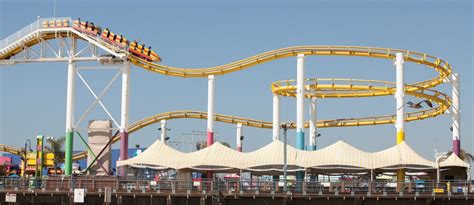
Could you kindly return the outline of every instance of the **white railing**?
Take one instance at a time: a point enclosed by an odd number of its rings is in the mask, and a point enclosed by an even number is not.
[[[62,20],[66,19],[69,27],[70,27],[72,22],[70,17],[58,17],[54,18],[40,18],[16,32],[1,40],[0,41],[0,51],[4,50],[6,48],[15,43],[26,36],[31,34],[41,28],[43,28],[43,22]]]

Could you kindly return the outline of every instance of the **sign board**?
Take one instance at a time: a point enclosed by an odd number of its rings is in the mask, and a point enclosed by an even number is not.
[[[7,193],[5,196],[5,202],[17,203],[15,202],[17,202],[16,193]]]
[[[433,188],[433,192],[436,193],[444,193],[444,189],[435,188],[434,190]]]
[[[74,189],[74,203],[84,203],[85,193],[84,189]]]

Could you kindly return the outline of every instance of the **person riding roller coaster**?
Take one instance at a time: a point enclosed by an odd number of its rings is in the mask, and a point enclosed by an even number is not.
[[[145,43],[139,44],[136,40],[131,43],[121,34],[119,35],[113,33],[107,28],[101,30],[99,26],[94,26],[96,25],[92,22],[87,21],[82,23],[79,17],[74,23],[73,28],[83,33],[93,36],[99,35],[107,43],[116,46],[123,49],[127,49],[133,55],[139,57],[148,61],[161,61],[161,59],[156,53],[152,51],[151,46],[146,47]]]
[[[109,38],[110,34],[110,30],[107,28],[103,31],[106,33],[106,37]]]

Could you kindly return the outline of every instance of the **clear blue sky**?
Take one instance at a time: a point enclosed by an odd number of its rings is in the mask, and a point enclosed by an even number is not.
[[[219,65],[281,47],[300,45],[354,45],[398,48],[427,53],[447,60],[461,76],[462,96],[462,147],[473,153],[473,137],[473,86],[472,82],[473,30],[472,2],[467,0],[445,3],[441,1],[398,1],[394,3],[387,1],[353,1],[285,2],[238,3],[234,1],[222,4],[217,1],[196,3],[183,1],[67,1],[57,0],[57,16],[80,17],[117,32],[122,33],[130,39],[140,39],[153,47],[162,57],[166,65],[189,67],[199,67]],[[63,63],[46,63],[42,64],[25,64],[0,68],[0,143],[16,146],[21,146],[27,138],[32,139],[38,134],[64,136],[67,66]],[[296,58],[288,58],[256,66],[252,68],[216,78],[216,113],[272,120],[272,101],[270,83],[277,80],[294,79],[296,74]],[[207,111],[207,79],[186,79],[163,76],[133,66],[131,81],[130,123],[157,113],[176,110],[189,109]],[[350,57],[331,57],[318,56],[306,58],[306,78],[325,77],[395,80],[395,71],[391,61]],[[359,148],[370,151],[380,150],[395,145],[395,129],[393,125],[382,126],[320,129],[319,147],[323,147],[342,139]],[[433,150],[446,151],[451,148],[450,116],[444,115],[437,118],[413,122],[406,124],[407,142],[421,154],[429,159],[433,159]],[[395,113],[395,100],[391,97],[340,100],[328,99],[321,100],[318,109],[320,119],[355,117]],[[39,1],[0,0],[0,33],[1,39],[32,21],[38,16],[53,17],[53,0]],[[255,150],[271,141],[271,131],[244,127],[244,151]],[[181,134],[197,130],[205,131],[206,122],[197,120],[175,120],[169,122],[171,140],[177,140]],[[406,63],[406,78],[409,83],[434,77],[437,73],[420,65]],[[138,143],[145,147],[151,144],[158,136],[157,124],[133,134],[130,139],[130,146]],[[102,89],[114,73],[106,71],[96,72],[83,72],[94,88]],[[80,116],[93,98],[78,80],[76,116]],[[120,80],[104,100],[114,115],[119,119]],[[235,147],[235,125],[216,123],[219,138]],[[295,99],[286,97],[282,102],[282,121],[294,120],[296,116]],[[88,119],[104,119],[107,115],[97,107]],[[289,135],[290,143],[294,144],[295,134],[293,130]],[[443,85],[439,89],[450,94],[449,86]],[[75,149],[82,149],[80,141],[75,139]]]

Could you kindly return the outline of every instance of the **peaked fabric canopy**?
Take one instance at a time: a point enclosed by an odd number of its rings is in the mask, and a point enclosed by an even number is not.
[[[255,151],[247,153],[241,153],[240,160],[242,163],[242,168],[247,170],[264,172],[279,171],[283,171],[284,153],[284,143],[278,140],[274,140],[274,141],[267,145]],[[287,165],[290,172],[304,169],[304,167],[298,166],[296,162],[298,150],[291,146],[287,146]]]
[[[469,164],[461,159],[455,154],[451,154],[447,159],[440,162],[439,166],[443,168],[444,167],[461,167],[468,168],[469,166]]]
[[[181,162],[179,159],[183,158],[186,154],[174,149],[158,140],[157,139],[154,143],[143,152],[137,156],[126,160],[117,161],[117,166],[126,166],[126,165],[134,167],[147,167],[157,169],[179,169]]]
[[[343,141],[339,141],[331,145],[320,150],[314,151],[299,151],[297,158],[297,164],[303,167],[311,168],[315,169],[334,170],[338,170],[342,169],[347,170],[368,170],[372,169],[372,161],[371,154],[364,151],[358,149],[350,145]]]
[[[239,159],[241,154],[241,153],[226,146],[225,146],[218,142],[216,142],[210,146],[195,152],[191,154],[185,154],[185,156],[181,158],[175,158],[175,160],[180,161],[180,168],[190,168],[200,170],[228,170],[235,169],[240,170],[243,164]]]
[[[265,146],[255,151],[247,153],[238,152],[217,142],[210,146],[195,152],[189,153],[180,152],[157,140],[146,150],[138,156],[125,160],[116,162],[118,166],[146,167],[157,169],[182,169],[224,171],[246,170],[254,172],[264,172],[268,173],[281,172],[283,169],[283,155],[284,145],[281,141],[276,140]],[[310,151],[298,150],[291,146],[287,146],[287,157],[288,171],[292,172],[300,170],[309,170],[327,172],[353,172],[373,170],[377,169],[384,170],[394,170],[398,169],[417,170],[433,170],[437,168],[436,163],[428,160],[420,156],[404,142],[397,145],[381,151],[373,153],[365,152],[350,145],[343,141],[339,141],[331,145],[316,151]],[[468,163],[464,162],[455,155],[451,155],[448,159],[440,163],[440,167],[469,167]]]
[[[408,169],[419,170],[428,169],[432,169],[436,167],[435,163],[424,158],[419,155],[410,147],[405,143],[407,142],[402,142],[402,143],[382,151],[378,152],[372,154],[372,161],[373,165],[372,168],[377,169],[384,169],[391,170],[404,168]]]

